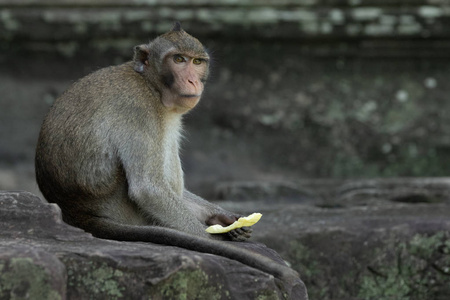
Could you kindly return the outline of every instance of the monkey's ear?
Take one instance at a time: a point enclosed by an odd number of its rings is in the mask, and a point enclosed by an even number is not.
[[[134,52],[134,59],[133,59],[135,64],[134,66],[134,70],[139,73],[143,73],[144,71],[145,66],[149,66],[149,61],[150,51],[148,45],[144,44],[136,46],[135,45]]]
[[[181,25],[179,21],[176,21],[174,24],[174,25],[171,31],[182,31]]]

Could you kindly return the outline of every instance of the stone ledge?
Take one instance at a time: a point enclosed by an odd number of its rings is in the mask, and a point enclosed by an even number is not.
[[[238,209],[245,213],[253,212],[256,206],[263,215],[261,221],[254,226],[254,238],[276,250],[291,263],[294,269],[301,270],[301,276],[307,287],[310,298],[327,300],[342,299],[408,299],[412,300],[435,299],[447,299],[450,295],[450,193],[450,178],[392,178],[386,179],[350,180],[304,180],[297,183],[264,184],[235,183],[226,188],[225,184],[220,185],[223,197],[239,197],[246,200],[241,202],[227,200],[219,204],[223,207],[232,210]],[[268,195],[273,195],[276,189],[286,196],[283,201],[274,197],[272,201],[263,198]],[[249,195],[261,196],[252,201],[248,200]],[[296,200],[291,197],[296,192],[298,196]],[[303,199],[308,193],[311,199]]]
[[[190,251],[184,249],[147,243],[122,242],[98,239],[83,231],[65,224],[61,221],[59,208],[55,205],[47,203],[27,192],[0,192],[0,286],[0,299],[26,295],[33,299],[138,299],[149,298],[180,299],[255,299],[261,296],[283,299],[290,294],[289,286],[270,275],[223,257]],[[261,244],[245,243],[244,247],[274,258],[276,254]]]

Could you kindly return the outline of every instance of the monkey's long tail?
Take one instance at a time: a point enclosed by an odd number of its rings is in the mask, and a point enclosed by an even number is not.
[[[306,295],[301,299],[307,299],[306,289],[301,281],[297,272],[285,265],[279,263],[265,256],[250,250],[244,249],[230,243],[208,239],[165,227],[151,226],[137,226],[121,224],[105,219],[96,219],[91,221],[89,226],[86,226],[93,235],[99,238],[110,239],[124,241],[140,241],[179,247],[200,252],[214,254],[238,261],[244,264],[270,274],[286,283],[288,286],[292,286],[291,294],[298,295]]]

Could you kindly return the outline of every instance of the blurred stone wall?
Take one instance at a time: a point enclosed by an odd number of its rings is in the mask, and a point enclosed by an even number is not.
[[[123,62],[131,58],[133,46],[147,41],[171,28],[174,20],[181,21],[184,29],[204,42],[214,58],[212,77],[201,103],[187,118],[187,141],[184,146],[183,157],[187,183],[194,189],[208,193],[216,182],[225,180],[314,178],[319,177],[343,178],[385,176],[445,176],[450,158],[450,108],[448,79],[450,74],[450,0],[358,0],[238,1],[232,0],[206,1],[84,0],[72,1],[0,0],[0,189],[24,187],[32,191],[34,147],[40,124],[49,106],[74,80],[100,67]]]
[[[448,56],[448,46],[450,13],[449,0],[271,0],[239,1],[234,0],[202,1],[174,0],[170,1],[146,0],[133,1],[119,0],[101,0],[97,1],[81,0],[70,1],[62,0],[1,0],[0,24],[2,49],[13,49],[19,44],[31,51],[56,51],[66,56],[71,56],[89,49],[101,52],[111,49],[115,51],[129,49],[129,42],[162,33],[170,29],[175,19],[181,21],[186,29],[203,38],[208,37],[217,40],[281,40],[287,42],[303,42],[299,49],[313,55],[338,55],[349,54],[367,56],[392,55],[399,56],[435,55]],[[338,42],[339,47],[315,47],[318,41]],[[341,43],[350,41],[360,47],[344,47]],[[360,53],[360,49],[365,49],[364,53]]]

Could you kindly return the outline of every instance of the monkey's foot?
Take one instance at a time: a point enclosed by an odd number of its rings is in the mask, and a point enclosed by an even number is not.
[[[230,225],[225,227],[224,227],[220,225],[214,225],[207,228],[206,230],[208,233],[215,234],[225,233],[235,229],[252,226],[258,222],[262,216],[262,214],[260,213],[254,213],[246,217],[242,217]]]

